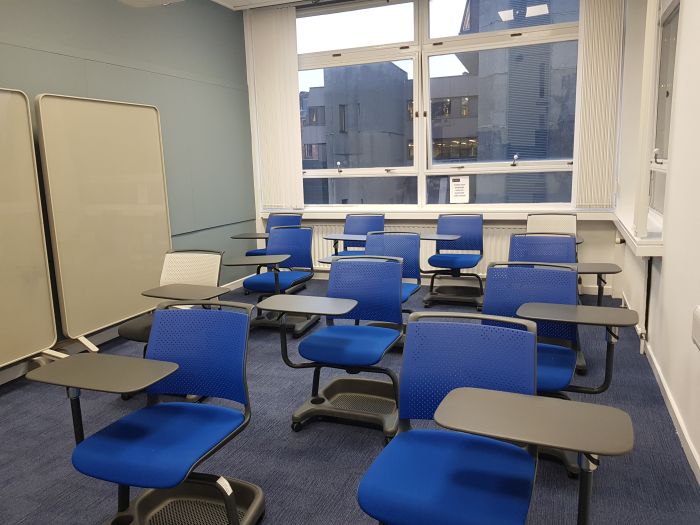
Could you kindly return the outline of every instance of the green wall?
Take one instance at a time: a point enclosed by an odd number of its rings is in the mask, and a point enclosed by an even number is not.
[[[133,8],[114,0],[0,0],[0,87],[23,90],[32,98],[39,93],[51,93],[150,104],[160,108],[173,244],[174,249],[218,249],[234,256],[253,246],[250,242],[230,240],[230,235],[254,229],[254,202],[248,100],[242,16],[207,0],[189,0],[168,6]],[[221,282],[230,282],[246,273],[239,269],[223,268]]]

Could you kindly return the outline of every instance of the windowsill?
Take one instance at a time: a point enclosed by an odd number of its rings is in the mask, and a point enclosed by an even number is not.
[[[529,213],[550,213],[576,212],[580,221],[615,221],[616,217],[611,209],[577,209],[568,204],[561,205],[525,207],[521,205],[511,208],[488,206],[433,206],[416,210],[416,205],[399,206],[393,207],[376,205],[307,207],[303,209],[289,210],[274,210],[264,211],[260,214],[262,218],[267,218],[270,212],[295,211],[303,213],[305,219],[314,220],[344,220],[348,213],[384,213],[387,220],[436,220],[440,214],[449,213],[476,213],[483,214],[485,220],[494,221],[525,221]]]
[[[649,231],[647,237],[641,238],[636,236],[619,217],[613,214],[616,227],[636,257],[663,257],[663,241],[662,232]]]

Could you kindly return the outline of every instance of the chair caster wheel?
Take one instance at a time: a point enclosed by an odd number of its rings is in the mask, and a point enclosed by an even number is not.
[[[390,443],[393,438],[392,437],[384,436],[384,446],[386,446]]]
[[[576,480],[579,479],[579,473],[570,471],[567,470],[567,477],[570,479]]]
[[[302,429],[303,428],[301,423],[297,422],[293,422],[291,426],[291,429],[295,432],[300,432]]]
[[[424,308],[431,308],[432,306],[432,304],[430,303],[424,303]]]
[[[132,394],[124,393],[121,394],[121,399],[124,401],[126,401],[132,398],[133,396]]]

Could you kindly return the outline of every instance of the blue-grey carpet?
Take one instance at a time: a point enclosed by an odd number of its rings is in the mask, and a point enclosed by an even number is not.
[[[297,434],[290,429],[291,413],[310,395],[311,371],[289,369],[280,358],[278,331],[258,328],[250,334],[248,380],[253,413],[249,428],[209,460],[198,470],[246,479],[263,487],[267,498],[265,524],[354,524],[373,523],[355,503],[358,481],[384,445],[381,431],[325,422],[313,423]],[[96,524],[105,522],[116,510],[116,486],[81,475],[72,468],[70,458],[73,442],[69,405],[63,389],[21,380],[0,387],[2,410],[0,433],[0,522],[4,524]],[[630,414],[635,426],[636,442],[632,454],[617,458],[604,458],[594,477],[593,523],[700,524],[700,491],[684,455],[647,360],[639,354],[639,342],[633,329],[624,329],[617,350],[614,383],[606,394],[576,398],[621,408]],[[530,524],[576,523],[577,481],[569,480],[560,464],[540,460],[529,520]],[[125,403],[118,396],[85,392],[82,401],[87,435],[144,404],[143,394]],[[582,328],[580,334],[591,372],[579,382],[591,384],[599,379],[604,366],[603,329]],[[117,340],[101,348],[104,352],[141,355],[141,345]],[[326,287],[323,281],[313,281],[304,293],[322,295]],[[393,351],[383,362],[398,371],[402,355]],[[224,299],[252,302],[254,297],[231,292]],[[409,307],[422,310],[422,290],[412,298]],[[291,339],[292,355],[296,357],[296,342]],[[456,308],[436,305],[434,311]],[[327,371],[322,375],[324,381],[334,373]]]

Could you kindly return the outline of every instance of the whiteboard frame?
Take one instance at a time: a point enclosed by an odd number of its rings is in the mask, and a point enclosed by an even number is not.
[[[103,330],[132,318],[153,310],[160,300],[150,301],[151,305],[124,316],[95,326],[86,331],[73,332],[71,328],[71,321],[70,314],[67,310],[64,284],[61,275],[61,252],[57,238],[54,220],[54,208],[51,195],[50,169],[46,152],[45,133],[41,116],[41,102],[47,98],[57,98],[67,100],[74,100],[105,104],[136,107],[147,109],[155,111],[158,127],[159,150],[165,210],[165,215],[168,238],[168,245],[165,253],[172,250],[172,232],[171,227],[163,148],[163,141],[160,114],[157,106],[118,101],[47,93],[42,93],[35,97],[39,143],[41,152],[45,193],[54,261],[54,270],[56,277],[56,288],[59,300],[62,329],[65,336],[74,339]]]
[[[13,358],[9,361],[5,362],[0,362],[0,368],[12,365],[39,354],[55,345],[57,341],[57,328],[55,320],[55,311],[53,301],[53,287],[51,281],[51,275],[48,260],[47,242],[46,235],[46,226],[43,215],[43,208],[38,177],[37,164],[34,143],[33,125],[32,123],[29,97],[23,91],[6,88],[0,88],[0,91],[12,95],[18,95],[24,99],[26,109],[27,127],[29,134],[27,138],[29,142],[31,154],[30,153],[33,175],[34,191],[41,229],[42,248],[46,280],[46,285],[48,292],[48,303],[51,316],[50,323],[53,336],[51,343],[44,347]]]

